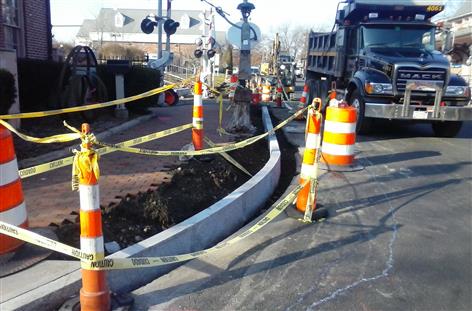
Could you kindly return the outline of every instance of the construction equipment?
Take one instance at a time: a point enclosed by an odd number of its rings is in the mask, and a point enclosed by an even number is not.
[[[275,87],[280,79],[284,89],[284,93],[288,96],[293,93],[294,93],[295,89],[296,76],[295,75],[296,64],[294,61],[294,57],[290,55],[286,52],[281,51],[281,44],[279,38],[279,34],[277,33],[273,42],[269,62],[267,63],[261,63],[261,74],[265,75],[266,79]]]

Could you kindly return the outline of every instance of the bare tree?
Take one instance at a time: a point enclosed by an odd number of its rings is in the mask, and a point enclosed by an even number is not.
[[[284,24],[276,28],[274,34],[270,36],[273,38],[275,37],[275,33],[279,33],[279,38],[281,46],[281,51],[287,53],[297,59],[303,58],[306,53],[308,32],[312,31],[319,32],[329,31],[329,26],[324,24],[317,24],[312,27],[308,26],[294,26],[289,23]],[[269,39],[269,50],[271,47],[272,41]]]

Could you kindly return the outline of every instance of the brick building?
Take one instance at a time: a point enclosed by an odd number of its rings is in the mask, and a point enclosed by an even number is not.
[[[51,28],[50,5],[49,0],[0,0],[0,69],[5,69],[11,72],[16,78],[16,89],[19,90],[18,82],[17,63],[17,58],[23,58],[43,60],[51,59],[52,55],[52,41]],[[8,113],[16,113],[20,112],[18,94],[15,102]],[[19,120],[11,120],[11,124],[17,128],[20,124]]]
[[[50,13],[50,4],[49,0],[0,0],[0,49],[7,50],[16,50],[17,58],[25,58],[46,60],[51,58],[52,52],[51,20]]]

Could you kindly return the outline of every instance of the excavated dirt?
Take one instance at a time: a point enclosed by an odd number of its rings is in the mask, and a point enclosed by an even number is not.
[[[172,168],[170,172],[172,176],[170,181],[162,184],[156,189],[123,198],[118,204],[102,207],[103,227],[105,243],[114,241],[124,248],[158,233],[198,213],[224,197],[251,178],[229,163],[218,154],[209,159],[194,159]],[[241,149],[228,153],[254,176],[265,164],[269,157],[266,139]],[[60,241],[72,246],[79,247],[80,235],[79,218],[77,214],[75,223],[66,221],[57,226],[56,231]],[[251,121],[257,128],[257,134],[262,132],[261,112],[258,108],[251,112]],[[285,170],[281,180],[291,179],[293,174]],[[71,258],[55,253],[54,259],[69,259]],[[288,187],[285,181],[278,192],[283,192],[282,187]],[[281,150],[284,154],[284,146]]]

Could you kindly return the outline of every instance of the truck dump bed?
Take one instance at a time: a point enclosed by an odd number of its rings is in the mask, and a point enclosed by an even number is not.
[[[337,32],[328,33],[312,32],[309,34],[308,45],[307,66],[307,70],[338,77],[341,73],[343,64],[336,60],[337,52],[337,46],[342,46],[342,44],[336,44],[336,40]],[[338,38],[338,40],[342,40],[344,38]]]

